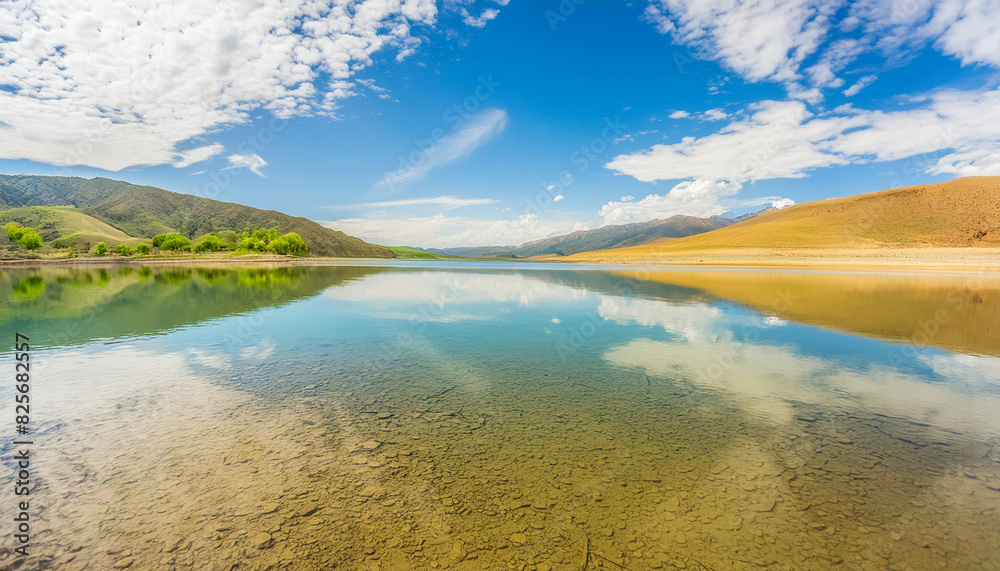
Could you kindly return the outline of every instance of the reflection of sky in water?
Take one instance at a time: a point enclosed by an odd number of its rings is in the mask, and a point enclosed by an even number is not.
[[[724,301],[686,301],[682,295],[665,300],[589,290],[584,283],[560,283],[541,274],[410,270],[371,274],[286,305],[223,317],[159,337],[130,341],[144,350],[151,367],[176,367],[170,363],[152,365],[157,360],[183,356],[192,366],[232,377],[246,368],[266,363],[296,372],[302,361],[347,363],[387,353],[402,359],[468,360],[488,366],[503,360],[529,377],[542,363],[556,363],[562,371],[613,376],[637,369],[651,376],[682,380],[710,390],[723,391],[749,411],[781,423],[789,418],[795,401],[844,408],[858,407],[878,413],[932,423],[948,429],[1000,433],[1000,359],[956,354],[934,348],[915,348],[846,334],[781,320]]]

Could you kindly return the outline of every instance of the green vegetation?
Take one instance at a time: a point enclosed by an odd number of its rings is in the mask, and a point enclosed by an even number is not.
[[[119,244],[114,247],[114,252],[124,257],[130,257],[134,252],[132,248],[126,244]]]
[[[252,232],[245,232],[238,235],[238,246],[239,251],[264,253],[268,252],[283,255],[305,255],[308,251],[308,246],[298,233],[292,232],[282,235],[275,229],[259,229]]]
[[[21,227],[14,223],[9,223],[6,228],[8,237],[12,242],[16,242],[20,247],[30,251],[40,248],[43,244],[42,237],[36,232],[34,228],[26,227]]]
[[[94,251],[95,255],[99,256],[103,256],[107,254],[108,250],[107,244],[102,241],[97,244]]]
[[[141,243],[136,246],[136,253],[140,255],[149,255],[151,252],[151,247],[149,244]]]
[[[458,257],[447,254],[442,254],[406,247],[386,247],[391,251],[395,253],[399,258],[406,259],[433,260],[443,260],[458,259]]]
[[[209,234],[215,235],[233,250],[240,233],[252,233],[261,228],[275,229],[279,235],[297,234],[308,246],[310,254],[325,256],[390,258],[396,256],[388,250],[323,226],[305,218],[289,216],[279,212],[259,209],[102,178],[86,179],[71,177],[0,175],[0,224],[14,221],[37,228],[45,243],[58,239],[63,244],[74,245],[81,251],[90,251],[97,242],[109,244],[127,243],[131,248],[155,235],[179,234],[190,240]]]
[[[196,252],[216,252],[228,249],[229,245],[217,236],[212,234],[207,234],[201,238],[194,250]]]
[[[179,234],[167,234],[160,242],[159,246],[161,250],[168,251],[175,251],[190,250],[190,240],[186,237]],[[158,236],[153,238],[154,245],[155,247]]]

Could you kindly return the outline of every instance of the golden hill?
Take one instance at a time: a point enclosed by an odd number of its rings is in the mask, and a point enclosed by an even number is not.
[[[895,259],[905,262],[927,258],[954,258],[961,265],[983,263],[997,264],[1000,259],[1000,177],[967,177],[940,184],[904,187],[864,194],[805,203],[764,214],[740,223],[702,234],[619,249],[587,252],[563,258],[569,262],[730,263],[807,262],[811,259],[841,259],[848,264],[854,256],[871,261],[890,263]]]

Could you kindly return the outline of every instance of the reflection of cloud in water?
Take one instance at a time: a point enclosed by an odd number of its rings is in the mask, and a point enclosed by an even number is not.
[[[798,354],[793,347],[736,342],[712,343],[702,342],[670,343],[644,339],[635,339],[607,351],[603,357],[610,363],[626,367],[639,366],[653,376],[680,378],[704,387],[723,390],[750,413],[776,423],[786,422],[794,416],[797,403],[813,404],[850,411],[860,409],[873,413],[932,424],[949,430],[1000,433],[1000,395],[995,381],[1000,362],[986,357],[974,362],[964,355],[943,354],[930,358],[936,371],[947,379],[947,383],[931,382],[919,376],[901,373],[886,367],[873,366],[863,370],[844,368],[835,360]],[[976,375],[986,370],[994,376],[992,381],[983,384],[984,377]]]
[[[534,306],[543,300],[569,301],[583,299],[593,294],[584,290],[545,282],[519,274],[416,272],[388,272],[369,276],[326,291],[324,295],[333,299],[345,301],[377,301],[390,300],[417,303],[425,303],[441,306],[452,303],[497,302],[514,302],[522,306]]]
[[[268,358],[273,353],[277,346],[272,342],[266,339],[255,345],[244,348],[240,351],[240,357],[243,359],[254,359],[262,361]]]
[[[713,331],[724,316],[719,307],[701,304],[678,305],[652,300],[628,298],[602,295],[598,312],[603,319],[622,325],[638,325],[650,327],[659,327],[691,343],[710,341],[715,342],[718,337]]]

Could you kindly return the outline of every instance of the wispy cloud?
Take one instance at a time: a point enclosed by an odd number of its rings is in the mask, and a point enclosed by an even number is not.
[[[491,109],[481,112],[469,119],[466,125],[459,130],[443,137],[432,146],[421,153],[418,161],[404,160],[404,164],[397,170],[386,173],[376,186],[392,187],[401,186],[422,178],[433,168],[451,163],[466,156],[501,133],[509,123],[506,111]]]
[[[178,159],[172,164],[176,168],[183,168],[201,162],[205,161],[224,151],[225,147],[222,144],[216,143],[211,145],[199,147],[183,151],[178,154]]]
[[[440,196],[438,197],[433,197],[410,199],[352,204],[346,205],[334,205],[326,206],[327,209],[336,210],[355,210],[369,208],[381,208],[424,205],[434,205],[441,206],[446,210],[470,206],[493,204],[499,201],[494,199],[486,198],[465,199],[454,196]]]
[[[227,157],[230,165],[222,170],[227,170],[241,168],[246,168],[255,174],[266,179],[266,176],[261,172],[261,168],[269,164],[257,154],[235,154]]]

